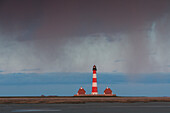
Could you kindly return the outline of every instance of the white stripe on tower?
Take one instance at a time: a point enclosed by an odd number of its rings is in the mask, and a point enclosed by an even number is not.
[[[93,95],[98,94],[97,85],[97,78],[96,73],[97,69],[95,65],[93,67],[93,74],[92,87],[92,93]]]
[[[97,87],[97,82],[93,82],[92,85],[92,87]]]
[[[96,78],[96,74],[93,74],[93,78]]]

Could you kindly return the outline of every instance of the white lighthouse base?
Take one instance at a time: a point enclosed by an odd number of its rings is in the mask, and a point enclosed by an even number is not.
[[[92,92],[92,95],[97,95],[99,93],[97,92]]]

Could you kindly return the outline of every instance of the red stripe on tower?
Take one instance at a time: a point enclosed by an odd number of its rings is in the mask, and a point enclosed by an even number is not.
[[[93,74],[92,87],[92,93],[93,95],[98,94],[97,85],[97,78],[96,73],[97,69],[95,65],[93,67]]]

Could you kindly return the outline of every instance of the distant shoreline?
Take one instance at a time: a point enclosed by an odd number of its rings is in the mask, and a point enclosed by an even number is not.
[[[91,97],[81,96],[83,97],[66,96],[45,96],[43,97],[39,96],[33,97],[29,96],[31,97],[0,97],[0,104],[60,104],[64,103],[69,104],[88,103],[129,103],[142,102],[146,103],[151,102],[170,102],[170,97],[105,97],[101,96],[95,97],[96,96]]]

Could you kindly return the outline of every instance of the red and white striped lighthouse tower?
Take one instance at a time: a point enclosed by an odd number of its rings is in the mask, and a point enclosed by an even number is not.
[[[95,65],[93,67],[93,74],[92,87],[92,94],[94,95],[98,94],[97,85],[97,78],[96,73],[97,69]]]

